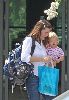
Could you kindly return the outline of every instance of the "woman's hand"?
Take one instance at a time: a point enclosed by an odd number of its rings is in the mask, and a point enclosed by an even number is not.
[[[56,66],[56,61],[51,61],[53,62],[53,66]]]
[[[45,57],[43,58],[43,62],[47,63],[51,61],[52,59],[52,57],[50,56]]]
[[[56,66],[56,61],[50,60],[52,61],[48,63],[48,66],[52,67]]]

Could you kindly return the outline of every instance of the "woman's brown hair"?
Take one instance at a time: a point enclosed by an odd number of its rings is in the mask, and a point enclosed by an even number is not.
[[[44,19],[45,20],[42,20],[38,21],[29,35],[30,36],[34,38],[34,39],[40,43],[41,43],[40,37],[41,33],[41,30],[45,28],[49,28],[52,29],[52,27],[51,23]],[[43,39],[43,43],[45,46],[48,41],[48,37],[46,37],[44,41]]]

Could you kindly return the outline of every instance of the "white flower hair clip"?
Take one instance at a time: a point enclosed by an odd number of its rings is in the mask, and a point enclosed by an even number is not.
[[[45,24],[42,20],[39,20],[40,23]]]
[[[44,25],[44,29],[46,27],[44,22],[42,20],[38,21]]]
[[[58,9],[59,5],[58,1],[53,2],[51,3],[51,7],[49,9],[45,10],[44,11],[44,12],[47,16],[47,20],[50,20],[56,17],[57,17],[58,13],[56,10]]]

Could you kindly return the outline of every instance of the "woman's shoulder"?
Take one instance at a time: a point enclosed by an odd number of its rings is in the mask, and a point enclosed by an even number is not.
[[[32,41],[32,37],[28,36],[26,36],[23,41],[30,42]]]
[[[26,35],[25,40],[32,40],[32,37],[31,36],[27,36]]]

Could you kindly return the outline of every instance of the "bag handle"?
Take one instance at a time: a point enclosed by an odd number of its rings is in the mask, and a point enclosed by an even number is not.
[[[47,62],[47,66],[51,66],[49,64],[50,63],[52,68],[54,68],[53,61],[52,60],[48,63]]]
[[[51,59],[51,63],[53,69],[54,68],[53,61]]]

